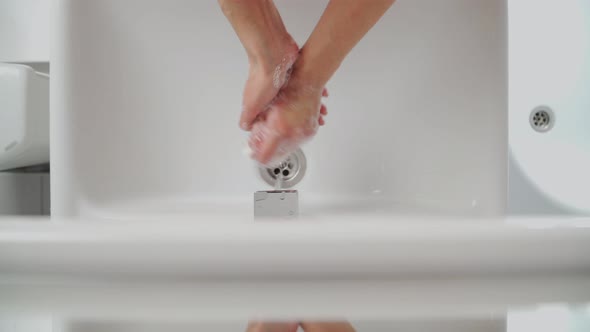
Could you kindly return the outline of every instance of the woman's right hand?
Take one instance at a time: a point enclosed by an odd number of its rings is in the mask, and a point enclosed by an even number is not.
[[[259,115],[267,110],[270,106],[271,102],[275,99],[281,88],[288,82],[292,68],[298,56],[299,48],[289,34],[282,36],[277,36],[277,45],[258,46],[265,49],[260,49],[257,54],[249,57],[249,73],[247,81],[244,88],[243,95],[242,109],[240,119],[240,128],[247,131],[251,130]]]

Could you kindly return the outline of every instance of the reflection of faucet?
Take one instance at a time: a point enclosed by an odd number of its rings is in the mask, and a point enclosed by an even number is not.
[[[295,190],[285,190],[282,188],[291,188],[301,180],[305,174],[306,168],[306,157],[299,148],[284,161],[278,165],[270,168],[260,167],[259,172],[264,181],[275,188],[275,190],[265,191],[259,191],[254,194],[254,217],[260,217],[290,218],[298,216],[298,192]]]
[[[254,215],[256,218],[263,217],[288,218],[293,218],[298,216],[298,190],[272,190],[270,191],[259,191],[254,193]]]

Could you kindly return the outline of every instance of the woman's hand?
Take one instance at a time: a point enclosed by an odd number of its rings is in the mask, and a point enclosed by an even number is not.
[[[295,67],[291,78],[279,92],[265,112],[259,114],[254,123],[248,144],[252,152],[252,157],[260,163],[264,165],[272,166],[280,162],[296,149],[300,145],[315,135],[319,126],[325,123],[324,117],[327,113],[327,108],[322,103],[322,97],[328,97],[328,91],[322,87],[314,86],[298,73]]]
[[[269,109],[270,104],[288,81],[293,66],[298,56],[298,47],[289,35],[280,37],[284,40],[278,42],[280,45],[275,46],[269,45],[267,50],[262,51],[253,58],[250,58],[249,75],[244,90],[243,95],[242,110],[240,118],[240,128],[247,131],[251,130],[253,125],[259,114]]]
[[[280,15],[273,2],[269,0],[246,1],[240,0],[218,0],[222,10],[238,36],[247,54],[249,62],[249,75],[244,89],[241,115],[240,120],[240,127],[245,130],[251,130],[253,124],[258,115],[267,109],[270,103],[287,81],[292,67],[298,57],[299,47],[287,31]]]

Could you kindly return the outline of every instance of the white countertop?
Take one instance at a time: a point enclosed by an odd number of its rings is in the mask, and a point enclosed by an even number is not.
[[[80,220],[75,221],[4,219],[0,224],[0,312],[23,311],[34,313],[53,312],[68,316],[100,318],[185,319],[246,319],[255,315],[278,317],[345,317],[349,319],[386,319],[398,317],[477,317],[505,312],[509,308],[551,302],[590,303],[590,231],[587,219],[557,219],[461,220],[407,217],[374,219],[350,218],[253,223],[200,215],[199,221],[155,220],[145,222]]]

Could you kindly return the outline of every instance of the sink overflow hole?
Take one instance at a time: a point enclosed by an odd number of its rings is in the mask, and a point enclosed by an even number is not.
[[[554,113],[549,107],[543,106],[539,106],[532,111],[529,118],[530,124],[532,128],[536,131],[541,133],[546,132],[552,129],[555,121]]]

